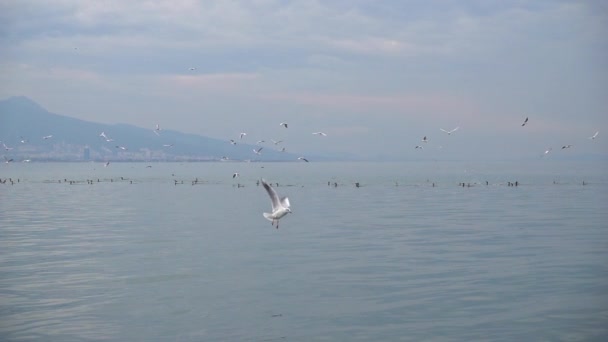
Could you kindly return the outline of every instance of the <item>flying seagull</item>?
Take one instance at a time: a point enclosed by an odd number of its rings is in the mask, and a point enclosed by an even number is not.
[[[427,143],[428,141],[427,136],[424,136],[422,140],[422,142]]]
[[[309,160],[303,157],[298,157],[298,160],[303,160],[301,161],[309,162]]]
[[[257,149],[253,149],[253,152],[258,155],[261,155],[261,150],[264,148],[262,147],[261,147]]]
[[[24,144],[28,142],[28,140],[26,139],[21,136],[20,135],[21,140],[19,141],[23,144]]]
[[[561,150],[562,149],[567,149],[572,147],[572,145],[568,144],[570,145],[566,145],[562,146]]]
[[[280,228],[279,227],[279,220],[284,216],[289,213],[291,213],[289,199],[286,197],[280,198],[274,189],[263,179],[261,179],[262,184],[270,197],[271,201],[272,212],[268,213],[264,212],[263,216],[270,221],[273,226],[276,222],[276,229]]]
[[[159,124],[156,124],[156,126],[154,130],[154,132],[156,135],[160,135],[161,128],[160,128]]]
[[[314,134],[312,135],[327,136],[327,134],[323,132],[315,132],[311,134]]]
[[[239,177],[239,173],[238,172],[234,172],[236,173],[233,173],[232,178],[234,178]]]
[[[550,146],[546,151],[545,149],[544,155],[545,155],[549,154],[552,150],[552,149]]]
[[[282,126],[286,128],[288,128],[288,123],[282,122],[281,121],[280,126]]]
[[[282,142],[282,140],[274,141],[276,140],[271,139],[271,142],[275,144],[276,145]]]
[[[233,145],[236,145],[236,141],[232,139],[230,139],[230,143]]]
[[[53,135],[49,135],[41,137],[45,140],[49,139],[53,137]]]
[[[460,128],[458,127],[455,128],[449,131],[445,130],[441,128],[439,129],[442,131],[448,134],[448,135],[452,135],[450,134],[458,130]]]
[[[600,131],[596,131],[594,135],[588,138],[592,140],[594,139],[598,136],[599,132]]]
[[[423,146],[417,145],[416,144],[415,149],[423,149]]]
[[[240,139],[241,139],[248,134],[243,132],[241,133],[240,134]]]
[[[526,117],[526,118],[522,124],[521,125],[522,127],[525,126],[528,121],[528,117]]]

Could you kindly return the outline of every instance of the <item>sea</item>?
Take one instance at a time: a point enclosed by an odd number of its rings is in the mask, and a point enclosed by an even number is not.
[[[40,163],[12,162],[0,166],[0,341],[608,341],[608,162],[539,160],[492,162],[473,161],[375,162],[285,162],[109,163]],[[263,178],[290,200],[292,213],[282,218],[278,230],[261,213],[270,210],[270,199],[258,180]]]

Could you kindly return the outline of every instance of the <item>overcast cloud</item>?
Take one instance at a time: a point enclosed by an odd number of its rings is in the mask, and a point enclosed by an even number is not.
[[[25,94],[52,112],[101,123],[128,123],[152,128],[157,122],[166,128],[228,140],[245,130],[252,143],[259,139],[283,139],[289,150],[305,154],[325,151],[350,153],[364,157],[393,155],[399,158],[513,158],[539,156],[545,148],[573,144],[569,153],[604,153],[608,152],[608,6],[602,1],[281,1],[266,0],[250,1],[88,1],[78,0],[38,1],[0,1],[0,98]],[[426,134],[430,141],[423,151],[413,149]],[[438,128],[451,129],[459,125],[460,131],[449,137]],[[310,133],[322,130],[329,135],[323,139]],[[592,143],[587,137],[599,130],[601,134]],[[291,123],[287,131],[278,125],[283,121]],[[527,126],[520,127],[526,116],[531,117]]]

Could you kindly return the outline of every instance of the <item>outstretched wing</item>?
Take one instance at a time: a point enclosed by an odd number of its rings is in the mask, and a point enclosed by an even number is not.
[[[288,208],[290,207],[290,203],[288,197],[283,197],[280,202],[283,207]]]
[[[272,211],[274,212],[281,204],[281,202],[275,190],[263,179],[261,181],[271,200]]]

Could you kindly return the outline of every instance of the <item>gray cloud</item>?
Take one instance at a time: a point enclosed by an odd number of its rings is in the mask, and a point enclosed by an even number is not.
[[[517,1],[416,2],[404,1],[164,1],[59,1],[50,3],[39,1],[11,1],[0,3],[1,34],[0,96],[27,95],[55,112],[101,122],[125,122],[144,126],[163,121],[166,127],[228,139],[241,130],[248,130],[262,137],[278,134],[268,122],[291,120],[290,150],[310,151],[320,148],[371,155],[379,151],[401,154],[422,135],[439,135],[438,126],[463,125],[462,137],[478,155],[491,154],[490,144],[474,143],[489,132],[499,148],[514,134],[505,127],[527,115],[544,128],[536,128],[534,142],[540,149],[557,134],[572,139],[607,126],[608,101],[603,93],[608,85],[607,51],[608,12],[602,2],[550,1],[521,2]],[[328,147],[311,138],[309,132],[326,129],[334,134]],[[530,145],[516,145],[508,153],[530,155]]]

